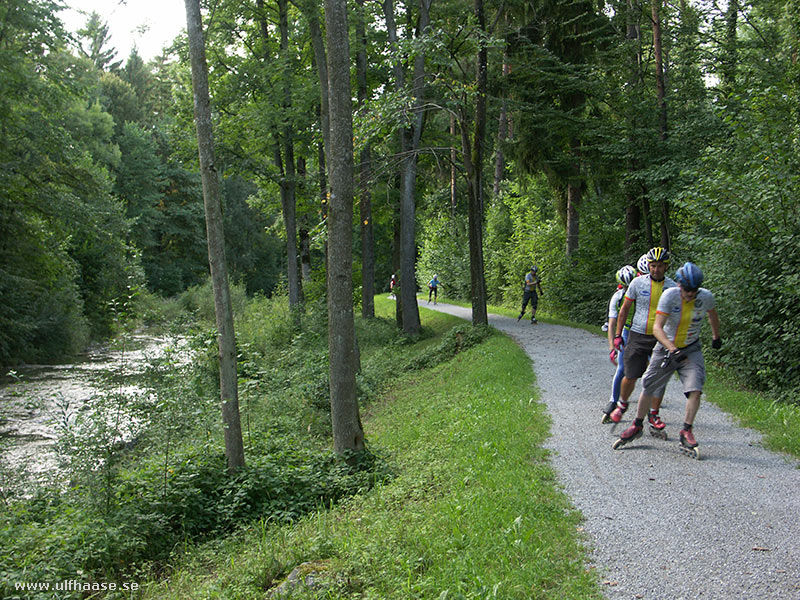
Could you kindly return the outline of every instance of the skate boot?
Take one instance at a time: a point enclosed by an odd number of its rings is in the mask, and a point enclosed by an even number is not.
[[[628,408],[628,403],[618,402],[616,408],[611,412],[610,417],[611,421],[615,423],[619,423],[622,419],[622,417]]]
[[[519,322],[523,316],[523,312],[522,314],[521,312],[517,318],[517,322]]]
[[[531,324],[538,324],[538,322],[535,317],[532,317],[531,322]]]
[[[682,429],[679,433],[679,447],[681,452],[691,458],[698,460],[700,459],[698,444],[691,430]]]
[[[648,417],[649,428],[650,434],[663,440],[667,440],[667,434],[665,428],[665,423],[661,419],[657,411],[650,411]]]
[[[601,420],[601,424],[606,424],[612,422],[611,418],[611,414],[617,406],[617,401],[611,400],[607,405],[603,412]]]
[[[643,428],[641,425],[636,425],[634,424],[624,431],[622,433],[618,439],[613,443],[612,448],[616,450],[642,436]]]

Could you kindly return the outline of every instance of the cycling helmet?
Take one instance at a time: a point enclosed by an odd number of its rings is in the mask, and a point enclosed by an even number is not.
[[[648,262],[659,262],[670,263],[670,254],[668,250],[662,247],[654,247],[649,250],[646,256]]]
[[[619,284],[627,287],[636,275],[636,271],[633,267],[629,265],[625,265],[619,269],[616,273],[616,279]]]
[[[702,285],[703,279],[703,274],[700,268],[692,262],[686,262],[683,266],[678,269],[676,275],[676,280],[683,289],[687,291],[695,291]]]
[[[637,265],[637,269],[639,273],[644,275],[649,273],[647,254],[648,253],[644,253],[638,260]]]
[[[535,273],[538,272],[538,267],[536,266],[531,266],[530,269],[532,271]]]

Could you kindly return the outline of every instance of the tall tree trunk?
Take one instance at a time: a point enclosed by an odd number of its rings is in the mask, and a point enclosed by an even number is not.
[[[635,176],[640,171],[640,164],[634,157],[634,150],[638,136],[638,119],[636,107],[632,105],[628,119],[628,143],[630,147],[628,164],[628,181],[626,187],[626,221],[625,254],[629,260],[635,261],[639,255],[640,233],[642,217],[642,186],[636,181]],[[626,15],[627,27],[626,38],[631,48],[630,55],[630,72],[628,80],[631,97],[629,103],[633,105],[641,94],[643,86],[640,14],[638,7],[634,5],[634,0],[627,0],[627,8]]]
[[[302,283],[311,282],[311,264],[310,235],[308,221],[308,217],[304,215],[299,219],[298,230],[298,242],[300,258],[301,292],[301,302],[304,302],[303,288]],[[298,157],[296,170],[299,180],[306,180],[308,175],[306,161],[303,157]]]
[[[665,86],[662,39],[660,12],[661,0],[653,0],[651,5],[653,28],[654,54],[655,59],[660,139],[663,146],[667,138],[667,108],[665,94]],[[669,223],[669,209],[667,199],[663,198],[660,203],[661,213],[661,245],[666,248],[670,248]]]
[[[199,0],[185,0],[192,76],[195,119],[206,220],[209,261],[214,296],[220,369],[220,392],[227,466],[231,471],[244,466],[245,461],[239,411],[235,337],[232,307],[226,267],[223,221],[215,160],[207,67]]]
[[[457,171],[456,167],[457,153],[457,148],[453,145],[450,149],[450,202],[451,216],[454,220],[457,210]],[[452,113],[450,116],[450,131],[451,139],[455,139],[456,131],[456,121],[455,117]]]
[[[723,42],[724,48],[721,64],[721,87],[726,93],[730,93],[735,87],[737,66],[738,62],[738,42],[737,37],[739,4],[739,0],[728,0],[728,4],[725,19],[725,37]]]
[[[364,447],[364,435],[360,420],[355,378],[357,362],[353,304],[352,259],[352,227],[354,192],[354,177],[352,107],[350,84],[349,35],[346,0],[325,0],[328,57],[330,142],[335,151],[328,156],[331,192],[329,207],[328,229],[329,233],[328,294],[330,385],[331,416],[335,451],[340,454],[350,451],[362,451]]]
[[[500,109],[498,124],[497,143],[496,147],[493,186],[493,197],[496,198],[500,195],[500,186],[505,177],[505,169],[504,144],[509,137],[508,104],[507,99],[503,97]],[[506,48],[503,54],[502,75],[504,81],[508,79],[511,71],[508,61],[508,53]]]
[[[572,180],[567,183],[566,216],[566,255],[571,256],[579,249],[579,208],[582,196],[582,191],[580,182]]]
[[[371,200],[372,192],[370,184],[371,156],[371,149],[368,144],[360,154],[359,175],[359,197],[361,232],[362,280],[362,316],[367,319],[375,316],[374,304],[375,284],[374,231],[372,219],[372,204]],[[365,29],[364,0],[357,0],[357,7],[356,38],[358,46],[356,55],[357,73],[357,95],[359,110],[364,107],[368,95],[367,80],[367,39]]]
[[[486,124],[486,103],[488,56],[485,42],[486,26],[483,0],[475,0],[474,5],[475,16],[478,24],[480,38],[476,61],[476,98],[474,132],[472,149],[467,143],[464,148],[466,168],[469,179],[469,197],[468,216],[472,317],[472,325],[488,325],[488,316],[486,302],[486,290],[483,255],[483,215],[484,211],[483,188],[483,176],[484,148]],[[464,138],[466,142],[467,135],[465,130]],[[468,159],[470,149],[472,156]]]
[[[417,151],[419,146],[424,120],[422,108],[425,79],[425,55],[421,54],[415,57],[410,92],[414,99],[411,123],[401,132],[401,154],[403,158],[401,169],[401,198],[400,202],[401,234],[401,242],[400,292],[402,307],[403,332],[407,334],[418,334],[421,329],[418,305],[416,299],[416,287],[415,194],[417,167]],[[393,0],[384,0],[383,4],[386,20],[387,36],[390,46],[396,49],[398,44],[394,14]],[[419,0],[419,16],[417,24],[417,35],[423,36],[430,22],[429,13],[432,0]],[[396,89],[401,91],[405,89],[405,79],[399,60],[395,60],[393,67]]]

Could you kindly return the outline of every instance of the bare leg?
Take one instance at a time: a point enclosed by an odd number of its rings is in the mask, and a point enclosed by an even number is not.
[[[689,393],[686,405],[684,421],[688,424],[693,424],[695,418],[699,408],[702,391],[694,391]]]

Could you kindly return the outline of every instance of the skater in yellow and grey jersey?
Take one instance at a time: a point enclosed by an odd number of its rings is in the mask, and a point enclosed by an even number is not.
[[[664,275],[671,256],[665,248],[655,247],[649,250],[646,256],[649,273],[632,281],[626,293],[625,298],[619,312],[613,344],[617,350],[624,346],[624,375],[620,388],[620,397],[616,408],[610,414],[609,419],[617,424],[627,409],[629,398],[635,387],[636,381],[646,370],[652,350],[656,343],[653,331],[658,303],[663,291],[676,286],[674,281]],[[661,403],[661,397],[654,400],[651,423],[655,429],[661,430],[664,426],[657,413]],[[626,320],[629,312],[635,303],[635,308],[627,343],[622,339],[622,327]]]
[[[614,447],[618,448],[641,435],[643,421],[653,397],[663,397],[667,383],[673,374],[677,371],[687,398],[683,427],[679,434],[681,449],[694,458],[699,458],[699,453],[692,429],[705,379],[704,360],[699,338],[701,326],[706,315],[711,327],[713,348],[720,348],[722,344],[719,332],[719,321],[712,293],[706,289],[699,287],[703,280],[702,270],[691,262],[687,262],[677,271],[676,278],[680,287],[667,290],[660,299],[653,331],[658,342],[654,349],[651,361],[643,378],[643,390],[633,425],[621,434]]]

